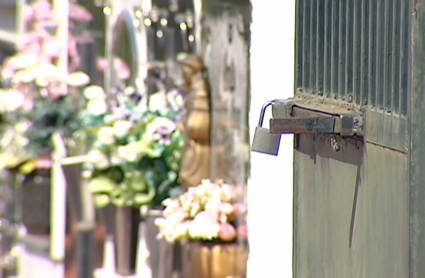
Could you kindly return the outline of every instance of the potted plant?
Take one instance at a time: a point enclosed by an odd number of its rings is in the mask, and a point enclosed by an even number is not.
[[[58,65],[62,51],[60,47],[60,36],[58,29],[58,16],[54,13],[51,3],[45,0],[37,0],[25,6],[25,20],[27,31],[19,42],[17,52],[13,55],[4,59],[0,74],[0,169],[6,169],[15,174],[23,174],[25,183],[29,182],[33,186],[26,186],[23,193],[24,198],[33,195],[32,191],[37,192],[38,196],[43,192],[48,195],[40,198],[28,198],[24,208],[43,207],[36,200],[45,200],[49,195],[50,182],[32,182],[34,178],[48,181],[50,174],[50,154],[52,150],[52,134],[56,132],[65,137],[69,147],[76,145],[71,139],[71,134],[80,127],[77,117],[83,103],[78,99],[83,87],[89,83],[90,79],[86,74],[80,71],[81,59],[77,47],[77,43],[91,40],[91,35],[84,29],[92,18],[89,12],[82,7],[75,3],[70,3],[68,43],[68,73],[64,73],[59,70]],[[31,221],[49,219],[45,214],[49,212],[41,209],[36,211],[42,213],[38,217],[30,213],[22,214]],[[35,189],[35,183],[40,187]],[[46,229],[49,223],[44,223]],[[29,232],[33,230],[28,226]]]
[[[25,21],[28,31],[18,45],[18,51],[13,55],[5,59],[1,67],[0,78],[0,115],[2,141],[0,148],[1,163],[0,168],[14,169],[26,162],[31,162],[25,167],[18,167],[25,173],[34,169],[36,163],[33,159],[44,158],[40,166],[46,166],[45,161],[52,148],[51,135],[55,132],[61,132],[66,138],[71,138],[71,134],[80,127],[76,117],[82,107],[79,97],[82,88],[90,82],[90,78],[84,73],[79,70],[81,63],[81,58],[77,48],[78,43],[92,40],[89,32],[83,31],[92,18],[89,12],[82,7],[75,3],[70,3],[70,28],[68,37],[69,43],[67,51],[68,55],[69,74],[62,73],[57,66],[61,53],[58,30],[58,19],[49,1],[45,0],[38,0],[25,6]]]
[[[165,207],[162,218],[156,219],[156,224],[160,230],[158,238],[162,238],[171,243],[181,242],[182,254],[182,277],[191,278],[240,277],[246,277],[246,263],[248,252],[247,245],[246,202],[242,202],[236,187],[227,184],[222,181],[213,182],[204,179],[199,186],[189,188],[187,192],[176,198],[170,198],[163,201]]]
[[[160,206],[163,200],[179,192],[179,172],[181,153],[184,143],[184,137],[178,125],[181,105],[176,94],[168,93],[151,99],[151,105],[147,107],[143,98],[134,88],[128,87],[114,92],[114,100],[108,110],[107,97],[102,88],[95,86],[88,86],[84,92],[87,102],[86,109],[82,112],[80,119],[85,128],[74,134],[88,144],[87,159],[84,165],[83,177],[87,179],[89,189],[93,194],[97,208],[103,208],[113,206],[115,210],[115,240],[117,263],[117,273],[127,275],[133,272],[134,260],[131,256],[131,250],[135,244],[130,240],[132,232],[139,219],[134,219],[135,211],[138,216],[140,207],[147,205],[151,207]]]

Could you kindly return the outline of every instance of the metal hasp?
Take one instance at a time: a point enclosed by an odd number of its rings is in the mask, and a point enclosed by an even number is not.
[[[361,114],[355,113],[331,113],[311,108],[303,104],[303,100],[289,99],[281,99],[267,102],[263,105],[260,116],[259,124],[256,128],[252,145],[251,151],[274,155],[278,154],[280,139],[280,134],[337,134],[345,137],[356,136],[363,136],[363,118]],[[272,117],[270,120],[270,130],[262,127],[264,119],[265,109],[272,105]]]
[[[303,100],[288,99],[284,100],[275,100],[272,104],[272,113],[273,117],[270,120],[270,132],[273,134],[308,134],[312,133],[333,134],[337,134],[343,136],[363,136],[363,118],[361,114],[357,113],[332,113],[312,108],[307,105],[303,105]]]

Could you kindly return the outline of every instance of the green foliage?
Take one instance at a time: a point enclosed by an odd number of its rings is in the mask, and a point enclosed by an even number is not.
[[[90,182],[90,189],[95,196],[96,206],[101,207],[108,205],[137,207],[147,204],[160,207],[163,200],[177,193],[180,182],[178,174],[180,166],[181,154],[184,143],[184,137],[182,132],[178,127],[180,113],[178,108],[166,105],[159,109],[149,109],[143,106],[143,102],[131,95],[121,94],[117,96],[118,104],[112,108],[111,112],[90,111],[90,101],[99,102],[100,99],[105,99],[99,93],[95,99],[88,98],[87,109],[80,114],[80,122],[86,126],[82,131],[77,132],[85,141],[88,147],[88,160],[85,164],[85,176]]]
[[[65,138],[69,138],[76,130],[80,129],[81,124],[78,119],[78,117],[80,106],[72,104],[72,95],[66,95],[53,100],[42,98],[37,99],[31,112],[26,115],[28,120],[33,123],[32,124],[25,133],[26,136],[31,143],[27,147],[29,152],[35,157],[41,153],[51,151],[53,147],[51,137],[54,132],[60,132]]]

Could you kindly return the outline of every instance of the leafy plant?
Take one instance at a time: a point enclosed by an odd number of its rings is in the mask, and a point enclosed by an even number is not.
[[[84,73],[77,71],[81,64],[81,59],[77,47],[78,42],[86,41],[91,39],[90,34],[81,30],[81,26],[86,26],[93,18],[87,10],[75,3],[69,3],[70,9],[68,47],[68,70],[70,74],[63,76],[57,66],[61,51],[60,40],[58,34],[58,28],[59,17],[54,13],[51,3],[46,0],[37,0],[25,6],[25,23],[28,31],[18,45],[18,50],[16,54],[5,59],[1,69],[0,110],[1,121],[0,132],[0,168],[16,168],[20,171],[28,172],[37,167],[37,160],[43,154],[52,150],[51,135],[56,131],[69,138],[72,133],[80,127],[77,118],[79,111],[85,104],[79,100],[82,88],[90,82],[90,78]]]
[[[127,88],[118,93],[116,101],[109,111],[107,106],[106,95],[100,87],[90,85],[85,91],[85,96],[87,100],[87,109],[81,113],[81,122],[85,124],[86,128],[75,134],[89,146],[85,166],[84,177],[89,180],[89,188],[94,195],[96,207],[103,207],[109,205],[138,207],[145,204],[160,205],[163,200],[178,190],[179,184],[178,174],[180,165],[181,153],[184,143],[184,135],[178,126],[180,101],[176,101],[177,95],[172,93],[160,94],[171,101],[164,102],[162,106],[148,108],[140,95],[132,88]],[[173,106],[173,101],[178,104]]]

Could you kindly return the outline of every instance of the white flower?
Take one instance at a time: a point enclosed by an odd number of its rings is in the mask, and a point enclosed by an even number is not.
[[[35,78],[35,82],[37,86],[42,87],[47,87],[49,85],[49,81],[48,80],[43,78],[39,76]]]
[[[151,136],[160,129],[163,129],[170,133],[176,129],[176,124],[171,120],[167,118],[163,117],[156,117],[152,122],[147,125],[146,130],[146,134],[148,134]]]
[[[93,164],[96,168],[100,169],[104,169],[108,167],[109,165],[108,157],[102,152],[98,150],[90,150],[87,156],[87,160],[88,162]]]
[[[114,123],[113,128],[115,136],[120,137],[127,136],[130,131],[133,125],[130,121],[123,120],[119,120]]]
[[[233,190],[232,186],[231,186],[227,184],[222,184],[221,187],[221,197],[224,203],[225,202],[230,202],[233,198],[234,194],[234,190]]]
[[[16,84],[21,83],[27,83],[31,82],[36,78],[35,73],[35,72],[29,70],[23,69],[25,70],[20,70],[15,73],[12,79],[12,83]]]
[[[31,122],[27,121],[22,121],[24,122],[19,122],[15,124],[14,128],[17,132],[22,134],[26,132],[29,128],[31,126]]]
[[[190,221],[186,221],[187,214],[183,210],[179,209],[167,217],[163,218],[159,218],[155,220],[155,225],[160,228],[160,232],[157,238],[165,238],[169,242],[175,242],[176,240],[184,238],[186,235],[189,227]]]
[[[104,99],[91,99],[87,104],[87,110],[91,113],[95,115],[99,115],[103,114],[107,112],[107,105]]]
[[[54,82],[59,80],[59,76],[60,74],[59,69],[55,66],[49,63],[40,63],[30,69],[35,72],[34,73],[36,77],[36,81],[37,85],[42,86],[44,83],[46,87],[48,83]]]
[[[15,134],[13,130],[14,129],[7,129],[2,135],[2,137],[0,137],[0,146],[3,148],[8,147],[6,146],[10,145],[14,138]]]
[[[16,110],[22,106],[24,104],[25,100],[25,96],[21,92],[15,91],[0,91],[0,111],[3,112],[12,112]]]
[[[154,222],[156,226],[161,227],[165,227],[166,225],[166,219],[164,218],[156,218]]]
[[[220,208],[221,200],[218,196],[214,196],[209,198],[208,198],[205,204],[205,210],[213,211],[218,213]]]
[[[81,71],[76,71],[78,72],[74,72],[68,75],[67,82],[68,85],[74,87],[79,87],[84,86],[90,83],[90,77],[85,73]]]
[[[30,67],[36,64],[39,59],[37,54],[29,53],[20,53],[20,54],[13,56],[7,60],[6,65],[6,67],[9,67],[13,69],[22,69]]]
[[[186,219],[187,215],[187,214],[184,210],[180,209],[177,209],[175,212],[168,217],[167,216],[167,221],[169,221],[169,223],[177,224],[180,223]]]
[[[106,96],[103,89],[99,86],[95,85],[90,85],[84,89],[84,95],[88,100],[99,99],[105,99],[106,97]]]
[[[194,195],[186,193],[187,194],[184,194],[179,197],[179,201],[182,208],[188,213],[192,212],[191,211],[191,209],[195,200],[194,199]]]
[[[169,104],[174,108],[172,109],[178,110],[183,107],[184,103],[184,99],[182,95],[176,90],[174,90],[167,93],[167,99]]]
[[[176,200],[175,199],[167,198],[166,200],[165,198],[162,202],[162,205],[166,207],[170,206],[174,203],[176,203]]]
[[[123,146],[119,146],[118,149],[118,157],[123,160],[126,161],[133,162],[137,161],[137,160],[139,157],[138,153],[134,151],[131,145],[130,146],[131,142],[130,144]]]
[[[207,186],[206,186],[202,184],[200,186],[196,187],[195,188],[195,192],[196,196],[200,198],[201,197],[205,195],[206,195],[207,190]]]
[[[165,207],[162,220],[158,220],[156,224],[160,229],[159,237],[164,238],[170,242],[184,238],[189,238],[195,240],[211,240],[220,237],[221,225],[229,223],[229,217],[235,213],[235,209],[231,202],[233,191],[230,185],[226,185],[221,181],[214,183],[209,180],[205,179],[196,187],[192,187],[177,199],[167,199],[162,203]]]
[[[114,130],[112,127],[104,127],[100,128],[97,134],[97,140],[109,146],[115,143]]]
[[[186,221],[182,223],[179,223],[176,228],[176,234],[178,239],[184,238],[188,232],[189,226],[190,228],[191,221]]]
[[[156,93],[151,95],[149,99],[149,109],[153,111],[159,111],[163,110],[167,108],[167,96],[162,92],[158,92]]]
[[[124,95],[129,96],[130,96],[135,93],[135,91],[134,87],[128,86],[130,87],[126,87],[123,92]]]
[[[199,213],[191,223],[189,227],[188,232],[189,236],[194,239],[211,240],[218,237],[218,234],[220,230],[220,225],[217,220],[217,215],[209,211],[204,211]]]
[[[166,198],[162,203],[165,207],[164,211],[163,212],[164,217],[168,217],[168,216],[176,211],[181,208],[180,207],[179,200],[177,199]]]
[[[116,150],[112,152],[110,159],[112,165],[119,165],[123,163],[123,161],[119,155],[117,150]]]
[[[195,202],[193,203],[192,204],[192,205],[190,209],[189,215],[192,219],[193,218],[200,212],[201,208],[200,204],[196,202]]]
[[[82,177],[86,179],[90,178],[92,174],[92,172],[88,170],[84,170],[86,171],[82,171]]]
[[[14,137],[16,143],[19,145],[24,146],[28,144],[29,144],[29,140],[28,138],[21,135],[15,135],[15,139]]]
[[[227,223],[228,219],[229,218],[225,215],[227,214],[220,214],[219,217],[219,222],[223,224],[226,223]]]
[[[6,68],[5,68],[1,70],[0,74],[2,79],[8,80],[11,79],[14,75],[14,71]]]
[[[219,204],[219,211],[227,215],[231,215],[229,214],[233,213],[233,211],[234,209],[232,204],[223,202]]]

